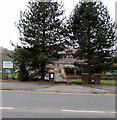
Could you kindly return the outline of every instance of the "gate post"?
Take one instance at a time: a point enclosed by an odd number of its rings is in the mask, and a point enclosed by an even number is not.
[[[88,77],[89,77],[88,73],[82,73],[81,77],[82,79],[82,84],[88,84]]]
[[[54,80],[55,75],[54,72],[50,72],[49,75],[49,82],[51,83],[55,83],[55,78]]]
[[[100,84],[101,82],[101,75],[99,74],[94,74],[94,84]]]

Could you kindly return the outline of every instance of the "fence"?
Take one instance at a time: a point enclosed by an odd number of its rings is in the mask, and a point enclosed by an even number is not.
[[[81,76],[71,75],[66,75],[65,78],[68,79],[81,79]],[[110,77],[106,76],[108,77],[101,77],[101,80],[117,80],[117,77]],[[93,76],[92,79],[94,79]]]

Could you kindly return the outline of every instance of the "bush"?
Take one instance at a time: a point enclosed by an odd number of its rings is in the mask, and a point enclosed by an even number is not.
[[[82,73],[82,71],[80,70],[76,70],[76,75],[81,75]]]
[[[19,79],[19,80],[24,81],[28,81],[29,79],[29,74],[27,70],[26,71],[26,67],[24,63],[22,61],[19,67],[20,71],[19,69],[19,77],[18,75]]]

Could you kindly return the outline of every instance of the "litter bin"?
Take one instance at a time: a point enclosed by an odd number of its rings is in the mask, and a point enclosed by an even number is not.
[[[54,72],[50,72],[52,73],[49,73],[49,82],[51,83],[55,83],[54,76],[55,78]]]

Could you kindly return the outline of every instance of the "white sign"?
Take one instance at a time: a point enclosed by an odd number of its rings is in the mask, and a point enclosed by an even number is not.
[[[51,78],[54,78],[54,74],[51,74]]]
[[[3,61],[3,68],[5,68],[12,69],[13,67],[13,61]]]

